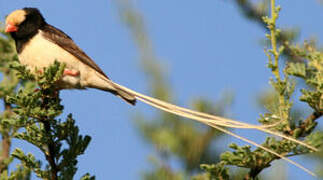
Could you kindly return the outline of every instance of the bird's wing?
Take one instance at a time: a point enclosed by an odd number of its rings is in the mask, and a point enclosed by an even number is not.
[[[105,77],[109,79],[107,76],[93,60],[88,56],[87,56],[85,52],[79,48],[69,36],[62,31],[48,24],[41,29],[43,32],[43,36],[48,40],[56,44],[62,48],[67,51],[78,59],[83,63],[87,65],[95,70]]]

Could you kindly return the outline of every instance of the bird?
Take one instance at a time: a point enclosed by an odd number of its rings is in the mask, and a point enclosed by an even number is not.
[[[62,31],[46,23],[45,19],[41,14],[37,8],[25,8],[24,9],[15,11],[6,18],[6,32],[10,32],[16,44],[16,48],[21,64],[26,65],[29,70],[33,71],[36,69],[40,70],[53,64],[55,60],[57,60],[66,65],[63,78],[58,83],[58,89],[78,89],[95,88],[110,92],[115,95],[120,97],[127,102],[133,105],[136,103],[136,99],[134,95],[114,85],[112,81],[108,77],[92,59],[88,56],[75,44],[71,38]]]
[[[143,94],[130,89],[111,80],[103,71],[80,47],[76,45],[72,38],[59,29],[47,23],[44,17],[37,8],[27,7],[25,8],[16,10],[12,12],[6,17],[5,24],[5,32],[10,34],[13,39],[14,39],[18,56],[19,62],[34,73],[47,67],[58,61],[65,64],[65,68],[61,79],[57,84],[58,89],[82,89],[93,88],[109,92],[121,98],[131,105],[135,105],[138,100],[161,110],[187,118],[195,120],[210,126],[218,130],[242,140],[277,156],[297,166],[307,172],[313,175],[313,173],[299,164],[268,148],[258,144],[253,141],[240,136],[224,128],[225,127],[249,129],[254,129],[280,137],[295,142],[312,150],[317,152],[317,149],[301,141],[289,136],[267,129],[278,124],[270,125],[254,125],[222,117],[196,111],[169,103]]]

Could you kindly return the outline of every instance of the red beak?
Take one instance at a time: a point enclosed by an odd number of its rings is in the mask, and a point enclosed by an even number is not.
[[[12,32],[17,32],[18,31],[18,27],[15,26],[10,24],[7,24],[5,30],[5,32],[9,33]]]

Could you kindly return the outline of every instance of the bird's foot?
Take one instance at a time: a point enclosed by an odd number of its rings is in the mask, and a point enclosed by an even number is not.
[[[80,74],[80,72],[75,70],[65,69],[63,75],[66,76],[79,76]]]

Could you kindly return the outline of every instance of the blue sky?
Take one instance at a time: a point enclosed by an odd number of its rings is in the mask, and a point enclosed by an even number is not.
[[[266,66],[267,59],[259,42],[264,36],[264,30],[256,24],[244,19],[235,5],[229,1],[221,0],[206,0],[202,2],[178,0],[151,1],[147,0],[135,1],[135,5],[143,13],[148,31],[153,43],[155,52],[166,68],[170,82],[179,104],[187,106],[193,97],[207,97],[212,100],[216,100],[224,90],[232,90],[235,94],[235,102],[232,110],[233,118],[252,123],[256,123],[260,113],[255,104],[256,94],[267,88],[270,73]],[[92,140],[85,154],[79,158],[79,169],[77,177],[87,172],[99,179],[110,177],[117,179],[139,179],[141,170],[148,168],[147,156],[152,153],[152,148],[143,141],[134,127],[132,117],[137,112],[152,112],[152,108],[140,103],[135,107],[130,106],[114,96],[97,90],[79,91],[62,91],[63,104],[65,108],[65,114],[72,112],[82,134],[90,135]],[[16,9],[24,7],[36,7],[40,9],[48,22],[69,34],[75,41],[103,70],[113,80],[134,90],[148,94],[149,88],[144,74],[139,64],[139,56],[128,29],[121,23],[115,4],[111,1],[99,0],[95,1],[58,0],[54,1],[0,0],[0,15],[2,22],[5,15]],[[323,7],[315,0],[300,0],[286,1],[276,0],[282,7],[279,25],[286,27],[301,27],[301,40],[310,37],[316,37],[322,43],[323,33],[322,29]],[[289,165],[290,179],[311,179],[309,175]],[[37,153],[36,149],[29,145],[15,141],[14,146]],[[239,134],[246,135],[250,133],[243,131]],[[297,161],[303,163],[302,159],[296,157]],[[309,165],[305,163],[306,167],[315,168]]]

